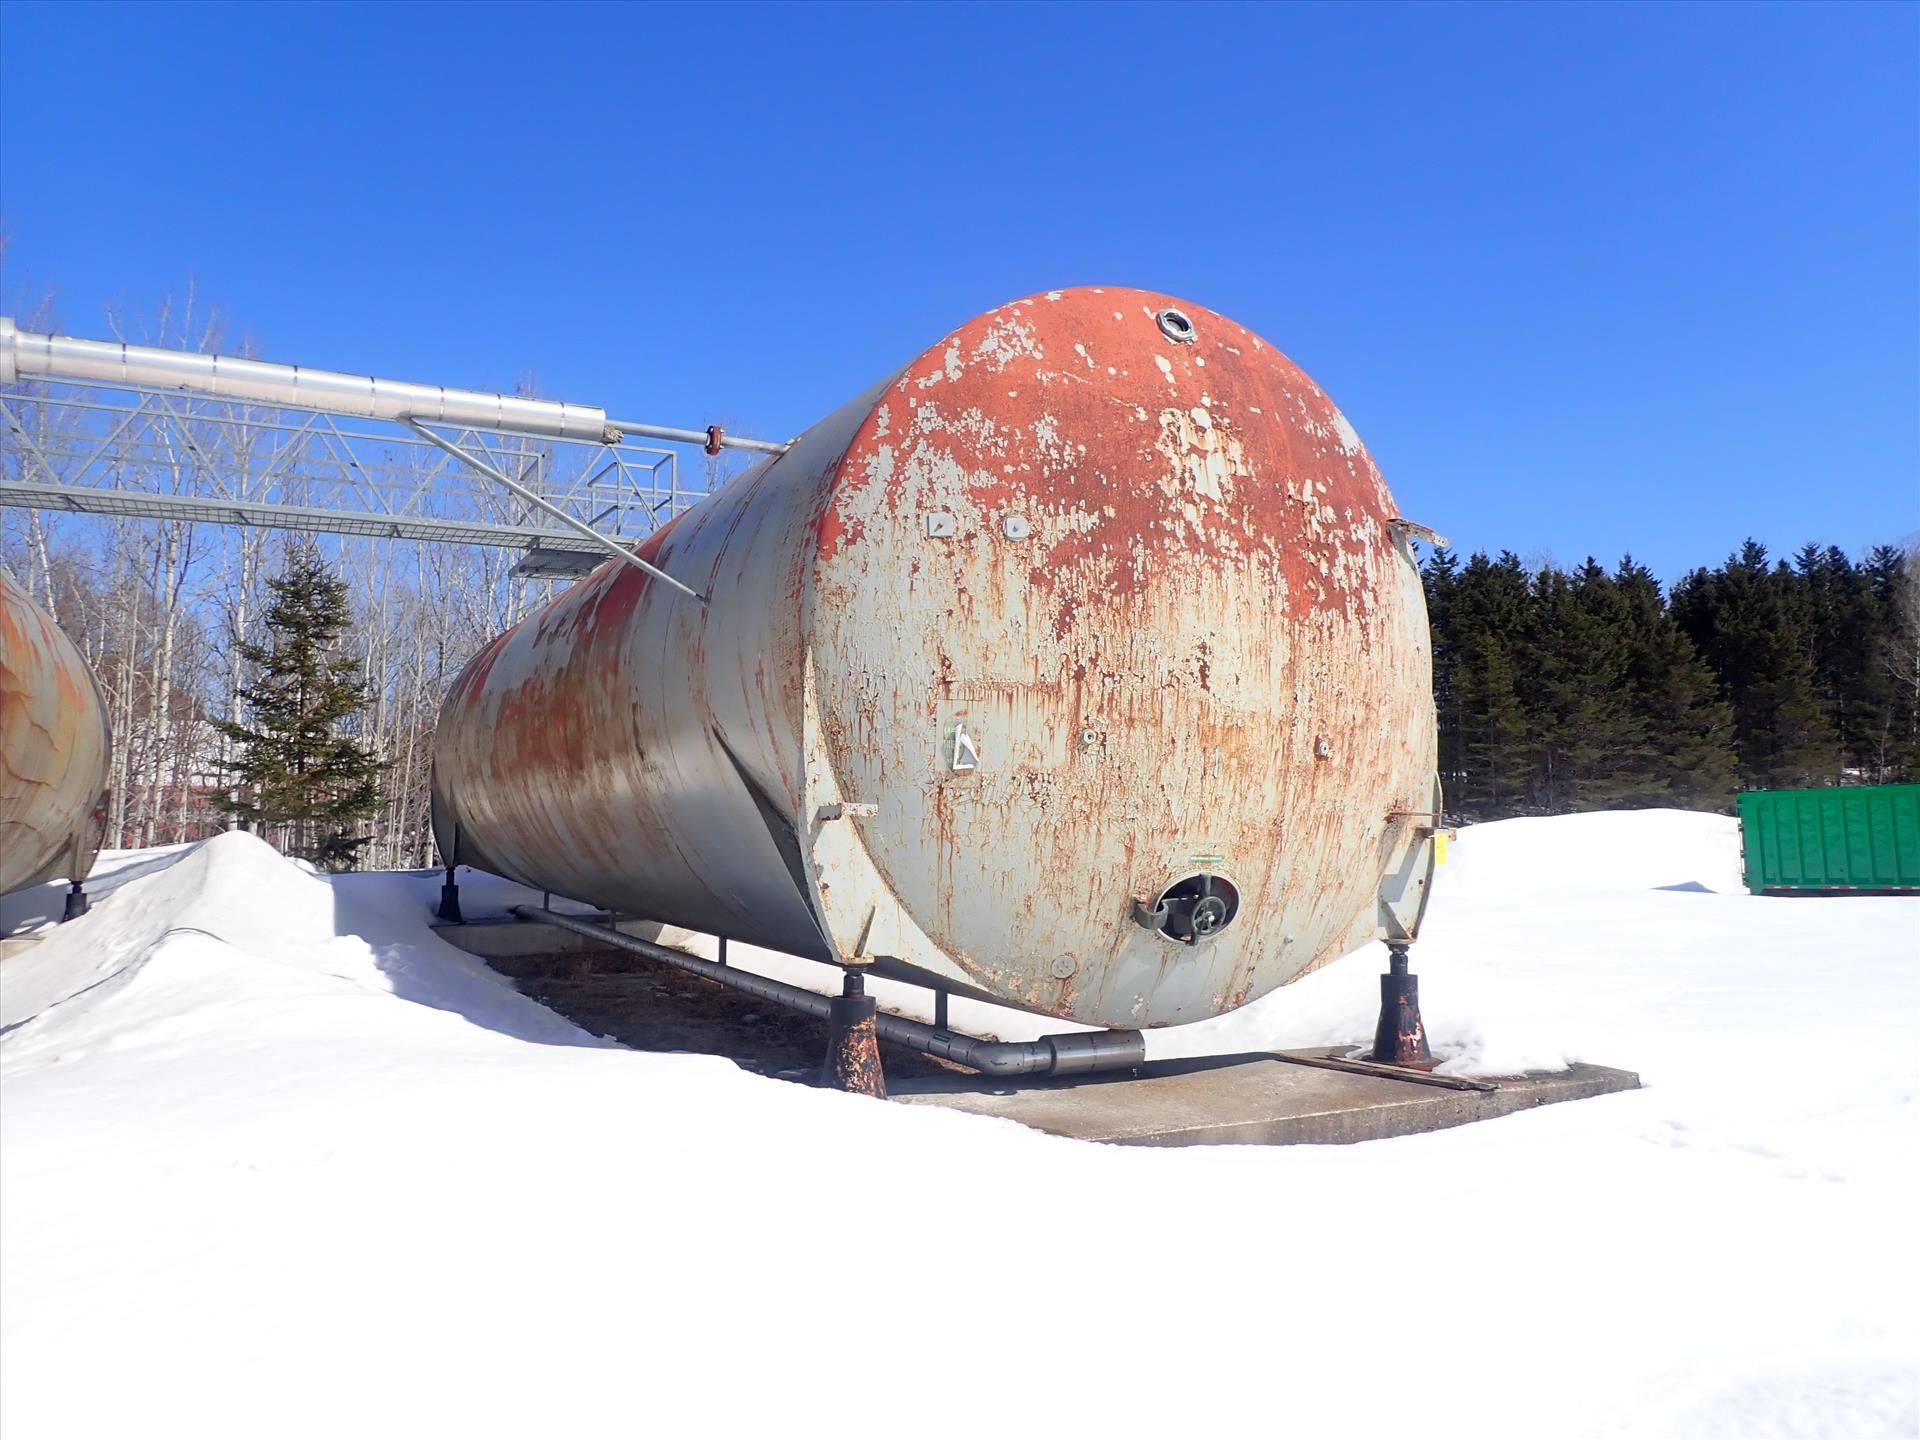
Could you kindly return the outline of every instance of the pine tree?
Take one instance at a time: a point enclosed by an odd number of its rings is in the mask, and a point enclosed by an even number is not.
[[[1437,728],[1438,767],[1443,787],[1450,800],[1465,771],[1461,751],[1462,722],[1456,682],[1458,644],[1453,613],[1454,597],[1458,582],[1458,560],[1447,547],[1438,547],[1431,553],[1421,572],[1429,620]]]
[[[1503,552],[1495,562],[1476,552],[1452,584],[1448,611],[1449,709],[1455,718],[1460,779],[1450,803],[1471,819],[1492,819],[1526,812],[1532,774],[1527,753],[1528,715],[1519,690],[1522,639],[1529,632],[1532,597],[1526,570],[1512,552]]]
[[[1629,706],[1646,726],[1645,764],[1632,772],[1618,799],[1629,805],[1675,805],[1688,808],[1723,808],[1731,802],[1736,787],[1731,708],[1719,696],[1715,676],[1662,598],[1655,576],[1627,555],[1613,578],[1624,605],[1623,627],[1627,654],[1626,686]]]
[[[1920,546],[1909,550],[1885,544],[1872,549],[1860,568],[1871,599],[1872,631],[1868,645],[1870,680],[1863,685],[1863,728],[1867,736],[1867,765],[1876,781],[1920,777]]]
[[[1716,570],[1695,569],[1665,597],[1652,574],[1629,557],[1610,575],[1591,560],[1570,575],[1549,565],[1532,574],[1508,551],[1494,561],[1477,552],[1463,567],[1451,553],[1435,552],[1421,573],[1432,625],[1440,762],[1451,808],[1470,820],[1627,804],[1725,808],[1737,788],[1896,781],[1920,773],[1920,553],[1881,545],[1856,564],[1835,546],[1804,546],[1790,563],[1772,561],[1764,547],[1751,540]]]
[[[1871,732],[1879,677],[1872,662],[1872,639],[1875,632],[1876,608],[1869,574],[1855,567],[1839,547],[1809,544],[1796,554],[1794,564],[1795,613],[1804,633],[1819,704],[1841,747],[1845,765],[1854,770],[1870,768]]]
[[[1462,808],[1473,819],[1493,819],[1524,813],[1530,773],[1526,755],[1528,728],[1526,709],[1519,694],[1513,648],[1498,634],[1483,631],[1468,642],[1463,655],[1465,678],[1460,690],[1467,719],[1462,738],[1462,753],[1466,774],[1461,796]]]
[[[1840,775],[1839,745],[1816,692],[1815,670],[1793,569],[1785,564],[1769,569],[1765,547],[1750,539],[1718,572],[1698,572],[1675,602],[1686,623],[1714,667],[1732,709],[1741,783],[1757,789],[1836,783]]]
[[[1631,708],[1625,686],[1629,661],[1625,630],[1625,604],[1610,576],[1590,558],[1572,577],[1550,565],[1535,575],[1522,693],[1526,703],[1533,766],[1534,808],[1548,812],[1596,808],[1618,802],[1647,758],[1646,724]]]
[[[239,795],[219,803],[253,826],[281,826],[287,851],[333,870],[352,869],[359,850],[372,836],[351,834],[354,822],[371,817],[381,807],[377,778],[385,767],[349,736],[349,722],[368,705],[357,663],[338,653],[340,637],[350,622],[346,584],[330,572],[312,544],[296,544],[289,550],[282,574],[268,582],[272,597],[263,618],[271,639],[267,645],[240,644],[241,655],[254,671],[253,683],[240,691],[252,723],[216,722],[219,730],[237,743],[236,759],[231,764]]]

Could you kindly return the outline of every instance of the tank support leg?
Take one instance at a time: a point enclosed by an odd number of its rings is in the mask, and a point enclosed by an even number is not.
[[[1382,1003],[1371,1060],[1378,1063],[1430,1071],[1437,1063],[1430,1052],[1419,1007],[1418,979],[1409,972],[1408,944],[1389,940],[1390,971],[1381,977]]]
[[[878,1045],[876,1001],[865,993],[864,978],[861,967],[849,963],[843,968],[843,993],[830,1001],[828,1050],[823,1070],[823,1082],[828,1088],[885,1099],[885,1079]]]
[[[82,883],[75,880],[66,896],[61,923],[72,920],[87,913],[90,908],[90,901],[84,890]]]
[[[445,877],[441,890],[441,897],[436,917],[442,921],[453,923],[464,923],[460,905],[459,890],[455,875],[455,866],[449,863],[445,868]]]

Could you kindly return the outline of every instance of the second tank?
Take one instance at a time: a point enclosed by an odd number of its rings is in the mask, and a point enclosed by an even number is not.
[[[10,575],[0,569],[0,895],[57,878],[71,882],[76,897],[69,911],[85,908],[76,900],[97,856],[105,828],[110,739],[105,701],[79,648]]]

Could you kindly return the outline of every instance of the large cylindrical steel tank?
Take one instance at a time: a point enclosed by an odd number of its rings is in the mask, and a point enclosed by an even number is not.
[[[10,576],[0,569],[0,894],[56,878],[83,883],[96,860],[105,825],[110,741],[106,705],[80,649]]]
[[[1216,312],[1141,290],[1083,287],[1017,301],[978,317],[647,540],[638,553],[705,595],[705,605],[614,561],[484,648],[449,692],[435,745],[434,822],[444,856],[582,900],[819,959],[890,956],[928,978],[1092,1025],[1186,1023],[1237,1007],[1381,933],[1413,928],[1428,872],[1435,793],[1435,730],[1427,624],[1418,569],[1380,474],[1349,423],[1309,377],[1261,338]]]

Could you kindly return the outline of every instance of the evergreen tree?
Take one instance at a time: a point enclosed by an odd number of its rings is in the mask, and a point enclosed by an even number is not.
[[[1459,574],[1451,592],[1449,611],[1450,705],[1457,718],[1457,751],[1461,773],[1454,802],[1463,815],[1486,820],[1524,812],[1529,797],[1531,772],[1527,751],[1528,717],[1519,686],[1522,641],[1528,630],[1532,598],[1527,573],[1516,556],[1504,551],[1496,562],[1477,552]]]
[[[1454,594],[1458,583],[1458,560],[1447,547],[1437,547],[1421,569],[1431,634],[1431,648],[1437,727],[1438,767],[1444,789],[1450,799],[1465,770],[1460,750],[1461,718],[1456,684],[1457,648],[1453,615]]]
[[[1673,586],[1668,602],[1668,611],[1689,643],[1707,664],[1718,685],[1721,671],[1721,657],[1718,650],[1714,624],[1714,575],[1703,567],[1696,567]]]
[[[1866,737],[1864,761],[1870,779],[1881,781],[1920,776],[1920,548],[1909,550],[1885,544],[1872,549],[1860,568],[1871,602],[1873,633],[1868,644],[1869,676],[1863,686],[1862,727]]]
[[[347,590],[310,543],[290,547],[282,574],[268,582],[272,597],[264,615],[269,644],[240,644],[241,654],[254,671],[253,683],[240,691],[252,724],[217,721],[217,728],[238,743],[237,757],[231,764],[239,795],[219,802],[254,827],[281,826],[285,850],[333,870],[351,869],[360,850],[372,837],[351,834],[354,822],[371,817],[380,807],[377,778],[385,767],[349,736],[350,723],[368,704],[357,662],[338,653],[340,638],[350,622]]]
[[[1523,694],[1527,703],[1530,748],[1534,757],[1532,809],[1547,812],[1585,809],[1617,803],[1632,786],[1635,773],[1646,768],[1648,727],[1630,705],[1625,683],[1629,662],[1623,600],[1609,575],[1590,558],[1573,577],[1548,565],[1534,577]]]
[[[1764,547],[1750,540],[1718,569],[1692,571],[1664,598],[1655,576],[1627,556],[1611,575],[1590,559],[1571,575],[1550,565],[1530,574],[1511,553],[1473,555],[1463,568],[1450,552],[1436,551],[1421,572],[1432,621],[1440,764],[1451,808],[1470,820],[1627,804],[1725,808],[1737,788],[1894,781],[1920,773],[1920,562],[1899,547],[1879,546],[1857,565],[1835,546],[1806,545],[1789,562],[1772,562]]]
[[[1803,603],[1791,567],[1768,568],[1766,548],[1751,539],[1716,572],[1696,572],[1677,601],[1685,622],[1711,663],[1732,709],[1740,783],[1756,789],[1833,783],[1840,778],[1839,743],[1819,701]]]
[[[1644,764],[1635,768],[1617,799],[1624,805],[1674,805],[1687,808],[1723,808],[1731,802],[1736,787],[1731,708],[1719,696],[1715,676],[1663,600],[1653,573],[1626,556],[1613,578],[1623,604],[1629,705],[1645,726]]]
[[[1871,658],[1876,627],[1875,603],[1869,575],[1855,568],[1841,549],[1809,544],[1796,554],[1793,570],[1799,599],[1794,609],[1803,629],[1817,697],[1828,724],[1837,737],[1845,766],[1856,771],[1870,767],[1871,729],[1879,687]]]
[[[1526,710],[1520,697],[1513,646],[1500,634],[1485,630],[1475,635],[1464,648],[1461,697],[1464,720],[1461,749],[1464,771],[1460,797],[1462,809],[1474,819],[1492,819],[1524,812],[1531,774],[1525,751],[1529,728]]]

